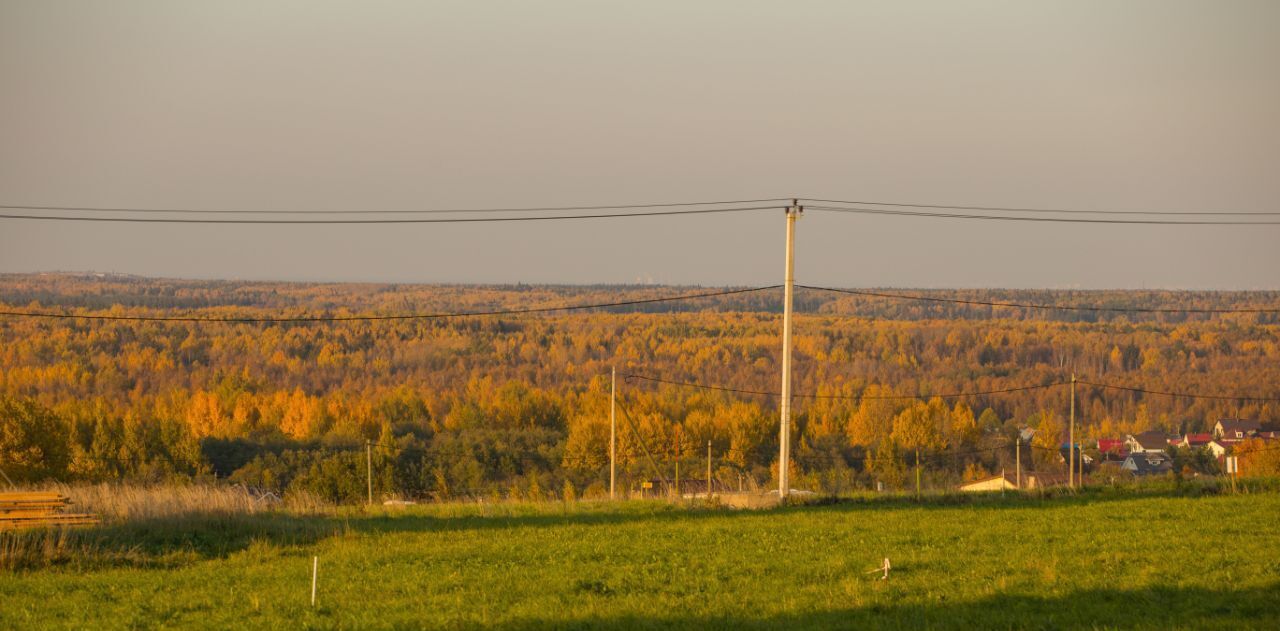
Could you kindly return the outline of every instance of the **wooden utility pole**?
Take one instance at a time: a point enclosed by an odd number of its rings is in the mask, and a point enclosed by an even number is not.
[[[373,505],[372,492],[372,471],[371,440],[367,440],[366,443],[367,469],[367,500],[369,505]]]
[[[1070,408],[1069,437],[1069,450],[1068,454],[1069,468],[1069,475],[1068,484],[1069,488],[1075,488],[1075,464],[1076,460],[1075,449],[1076,449],[1075,442],[1074,428],[1075,424],[1075,393],[1076,377],[1074,372],[1071,377]]]
[[[615,490],[616,482],[616,366],[611,369],[611,390],[610,413],[610,449],[609,453],[610,463],[610,483],[609,488],[610,500],[616,500]]]
[[[675,479],[674,488],[675,496],[677,500],[680,498],[680,479],[679,475],[680,467],[680,426],[676,425],[674,428],[675,438]]]
[[[1080,450],[1079,461],[1078,475],[1079,485],[1081,488],[1083,487],[1084,477],[1083,478],[1084,473],[1085,463],[1084,458],[1083,449],[1082,446]]]
[[[1020,461],[1021,449],[1021,440],[1020,433],[1016,440],[1016,473],[1017,487],[1020,491],[1022,488],[1022,473]]]
[[[708,439],[707,444],[707,500],[710,501],[712,494],[712,441]]]
[[[920,459],[919,451],[918,447],[915,451],[916,469],[916,495],[917,499],[920,499],[921,493],[921,482]]]
[[[795,199],[786,210],[786,242],[784,288],[783,344],[782,355],[782,379],[780,399],[780,418],[779,497],[784,500],[789,493],[789,458],[791,403],[791,377],[792,309],[794,286],[794,238],[796,218],[804,211]]]

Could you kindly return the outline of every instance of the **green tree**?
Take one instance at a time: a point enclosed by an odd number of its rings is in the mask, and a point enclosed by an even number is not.
[[[0,470],[15,480],[33,481],[64,476],[70,460],[69,435],[67,424],[50,410],[29,399],[0,396]]]

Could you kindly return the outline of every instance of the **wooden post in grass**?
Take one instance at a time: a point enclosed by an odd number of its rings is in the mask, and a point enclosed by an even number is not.
[[[314,607],[316,603],[316,597],[318,573],[318,556],[313,556],[313,573],[311,589],[311,606]]]

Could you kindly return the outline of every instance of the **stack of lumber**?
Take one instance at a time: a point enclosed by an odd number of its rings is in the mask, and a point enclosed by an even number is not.
[[[70,499],[56,492],[8,492],[0,494],[0,530],[15,528],[66,525],[95,524],[99,521],[97,515],[63,512],[70,504]]]

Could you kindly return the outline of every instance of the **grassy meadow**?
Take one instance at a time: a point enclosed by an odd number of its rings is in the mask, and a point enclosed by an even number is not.
[[[654,502],[430,505],[400,508],[247,510],[232,498],[198,511],[176,499],[168,514],[109,515],[103,526],[66,531],[0,533],[0,628],[782,628],[1280,628],[1280,493],[1265,490],[1233,495],[1169,490],[1091,491],[1075,497],[933,497],[919,503],[904,497],[857,498],[841,502],[753,511]],[[319,556],[318,604],[309,603],[312,556]],[[886,555],[894,566],[887,581],[869,573]]]

